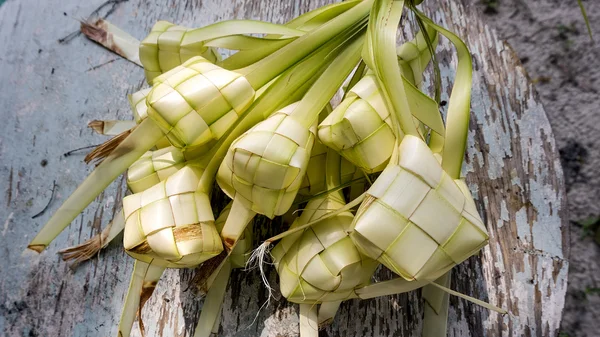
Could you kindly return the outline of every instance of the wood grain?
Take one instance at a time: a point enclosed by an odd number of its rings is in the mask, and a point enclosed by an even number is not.
[[[9,1],[0,7],[0,43],[7,48],[0,49],[0,99],[2,103],[0,133],[0,205],[0,262],[0,334],[8,336],[114,336],[133,264],[116,241],[97,258],[73,272],[55,253],[61,248],[83,242],[109,221],[125,190],[124,180],[118,178],[41,256],[24,250],[29,240],[91,169],[82,163],[83,155],[62,156],[70,150],[103,141],[85,126],[92,119],[131,119],[125,95],[143,86],[143,71],[78,35],[62,44],[57,41],[78,29],[76,20],[94,11],[103,1]],[[500,316],[456,298],[451,298],[449,336],[556,336],[566,292],[568,246],[563,179],[551,129],[539,100],[516,55],[474,12],[467,11],[454,0],[428,0],[426,10],[435,21],[459,33],[471,47],[475,69],[468,153],[463,170],[490,233],[490,246],[454,270],[452,288],[508,309],[512,315]],[[321,0],[276,1],[272,0],[239,0],[228,2],[216,0],[158,1],[132,0],[101,9],[101,14],[113,9],[108,19],[141,39],[160,18],[188,26],[199,26],[229,18],[254,18],[280,23],[329,1]],[[296,336],[298,332],[298,308],[278,296],[255,317],[267,294],[256,272],[235,271],[228,287],[220,336]],[[345,302],[333,325],[322,333],[328,336],[420,336],[423,305],[418,292],[365,301]],[[192,290],[193,271],[170,270],[164,275],[143,313],[148,336],[191,336],[203,301]],[[438,49],[444,84],[444,99],[448,99],[456,58],[450,45],[444,39]],[[30,219],[47,204],[55,178],[58,192],[45,215]],[[256,231],[258,237],[280,230],[279,224],[266,224],[263,220]],[[276,288],[276,273],[270,269],[269,279]],[[379,271],[377,279],[390,278],[389,272]]]

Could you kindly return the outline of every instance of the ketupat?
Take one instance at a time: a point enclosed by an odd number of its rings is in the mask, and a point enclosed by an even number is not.
[[[232,198],[236,198],[252,211],[265,215],[270,218],[284,214],[288,210],[295,198],[305,174],[315,138],[314,129],[304,127],[290,116],[299,103],[295,103],[280,110],[248,131],[234,142],[220,167],[217,180],[221,188]]]
[[[252,226],[248,226],[238,245],[231,255],[224,268],[216,275],[211,287],[207,291],[206,297],[196,329],[194,337],[208,337],[214,331],[218,331],[221,307],[232,268],[243,268],[249,256],[247,252],[252,249]],[[141,318],[141,312],[145,303],[151,296],[165,268],[163,264],[155,261],[142,262],[138,260],[135,263],[130,282],[128,293],[126,297],[118,329],[119,337],[129,337],[135,317],[138,317],[140,331],[144,332],[144,325]],[[215,222],[215,226],[220,233],[231,208],[231,203],[223,209]]]
[[[352,163],[368,173],[380,172],[384,169],[393,152],[395,138],[390,113],[378,88],[375,74],[369,70],[349,91],[345,98],[336,108],[318,127],[319,138],[323,143],[339,152]],[[435,119],[435,114],[439,116],[437,104],[419,91],[418,87],[422,80],[422,74],[431,58],[431,54],[421,30],[414,39],[403,44],[397,50],[399,63],[405,88],[407,89],[406,98],[415,117],[423,119],[423,111],[433,118],[426,118],[422,122],[429,122],[429,126],[434,126],[437,132],[442,132],[443,126],[441,119]],[[433,45],[437,44],[437,33],[433,30],[427,35],[434,38]]]
[[[155,79],[154,84],[146,98],[148,108],[147,115],[157,125],[174,146],[188,151],[205,153],[221,137],[254,100],[255,90],[245,77],[238,73],[222,69],[203,58],[196,56]]]
[[[470,69],[464,61],[469,52],[459,38],[429,21],[408,1],[405,5],[415,12],[422,31],[415,38],[396,49],[395,36],[404,1],[364,1],[354,0],[324,7],[300,16],[283,26],[249,21],[230,21],[192,30],[159,21],[142,46],[140,54],[152,87],[133,94],[130,99],[137,124],[102,149],[106,159],[32,242],[31,249],[42,250],[79,211],[114,177],[128,167],[128,183],[134,194],[124,198],[124,212],[99,236],[101,244],[85,245],[66,252],[79,262],[90,257],[93,253],[125,227],[125,249],[137,260],[120,330],[127,336],[134,318],[133,309],[142,305],[165,268],[194,267],[215,256],[226,246],[233,251],[210,275],[208,284],[219,285],[207,296],[207,305],[197,329],[197,336],[208,335],[218,323],[220,305],[232,263],[245,242],[237,240],[256,211],[271,217],[287,212],[301,187],[313,198],[291,230],[267,242],[287,236],[273,250],[286,298],[301,303],[301,335],[314,335],[316,324],[332,319],[342,299],[380,296],[425,287],[426,317],[436,328],[426,333],[443,334],[445,293],[452,292],[433,282],[486,243],[487,235],[465,184],[459,179],[468,117]],[[371,174],[387,167],[367,192],[344,206],[340,178],[321,189],[316,171],[306,174],[307,166],[320,164],[309,156],[318,140],[313,127],[319,110],[326,105],[359,60],[360,49],[369,69],[361,81],[352,81],[351,92],[337,109],[343,116],[349,112],[385,112],[376,123],[362,125],[362,138],[369,136],[368,127],[386,126],[388,139],[376,142],[357,156],[344,151],[361,143],[335,144],[334,122],[319,129],[321,140]],[[450,38],[459,51],[459,70],[451,98],[448,121],[445,128],[436,103],[418,90],[424,66],[429,62],[438,32]],[[210,195],[218,167],[219,185],[234,201],[220,238],[210,206]],[[369,285],[370,274],[377,264],[374,258],[405,278]],[[318,253],[306,255],[303,265],[293,264],[306,234],[323,233],[313,236],[322,246]],[[321,277],[314,267],[326,260],[339,267],[339,273]],[[95,124],[96,130],[107,134],[127,124]],[[229,58],[219,61],[216,48],[241,50]],[[263,37],[246,36],[248,25],[262,29]],[[106,26],[114,37],[127,34],[112,25]],[[447,210],[444,220],[434,216],[430,209]],[[381,150],[377,159],[365,162],[362,158],[375,152]],[[347,210],[362,202],[355,219]],[[457,214],[459,219],[449,226],[438,226]],[[116,39],[131,46],[140,42],[132,38]],[[420,253],[409,258],[397,252],[407,251]],[[257,143],[252,137],[261,132],[267,135]],[[366,41],[359,37],[368,21]],[[123,55],[135,62],[135,52]],[[380,216],[392,208],[392,217]],[[332,262],[345,260],[343,268]],[[315,304],[323,302],[317,315]],[[284,276],[293,269],[295,277]],[[329,150],[331,159],[339,155]],[[420,207],[410,207],[416,199]],[[159,150],[145,152],[156,145]],[[228,27],[221,32],[213,27]],[[288,149],[289,138],[295,145]],[[254,193],[256,187],[266,193]],[[425,36],[434,37],[426,44]]]
[[[310,324],[301,327],[303,337],[312,333],[318,326],[331,321],[339,305],[342,301],[356,296],[355,290],[370,283],[370,278],[379,264],[361,253],[355,246],[348,234],[354,216],[349,212],[344,212],[327,219],[301,231],[293,233],[283,238],[271,251],[275,267],[280,277],[281,294],[288,300],[301,305],[301,320],[306,319]],[[345,202],[342,192],[337,191],[308,202],[301,215],[290,228],[294,228],[319,219],[330,210],[342,208]],[[332,189],[341,184],[341,165],[342,159],[338,153],[330,149],[327,153],[325,171],[327,190]],[[321,304],[320,313],[316,316],[317,304]],[[313,313],[307,317],[303,312]]]
[[[194,267],[208,259],[219,254],[223,248],[219,235],[214,224],[214,219],[207,190],[203,188],[200,181],[204,173],[203,169],[191,165],[187,165],[163,181],[142,192],[128,196],[123,199],[123,205],[125,216],[124,247],[128,254],[139,260],[149,262],[160,260],[165,260],[165,266],[174,268],[181,267]]]
[[[353,228],[352,237],[365,254],[378,260],[392,270],[408,280],[428,279],[433,281],[454,266],[474,254],[487,243],[487,232],[476,211],[475,205],[465,184],[460,180],[455,180],[442,170],[434,155],[423,141],[412,135],[406,135],[398,150],[400,160],[388,166],[367,192],[367,196],[358,211]],[[418,255],[409,253],[419,251]]]

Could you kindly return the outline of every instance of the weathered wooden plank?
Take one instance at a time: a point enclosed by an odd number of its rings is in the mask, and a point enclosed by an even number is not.
[[[125,93],[135,91],[143,85],[143,74],[139,68],[108,53],[80,36],[65,44],[56,42],[78,28],[72,17],[85,17],[103,2],[52,1],[7,1],[0,9],[0,43],[7,47],[0,51],[0,100],[3,104],[0,138],[1,205],[0,214],[0,330],[6,336],[114,336],[132,265],[118,244],[113,244],[96,259],[73,272],[54,254],[61,248],[81,242],[96,232],[113,214],[125,188],[122,179],[110,187],[43,254],[23,253],[29,239],[89,171],[81,162],[81,156],[62,157],[63,152],[102,141],[84,126],[89,120],[101,118],[130,118]],[[564,201],[562,174],[548,120],[517,58],[475,14],[466,11],[453,0],[428,0],[427,9],[435,21],[456,31],[470,43],[475,67],[471,128],[464,171],[491,234],[490,246],[455,270],[453,288],[509,309],[513,316],[500,317],[456,298],[451,299],[449,336],[546,336],[555,334],[559,324],[566,288],[567,230],[563,223]],[[264,0],[242,0],[224,3],[218,0],[160,1],[131,0],[115,6],[110,20],[141,39],[158,18],[190,26],[200,26],[225,18],[252,18],[281,22],[329,1],[321,0],[280,1]],[[297,334],[297,307],[278,297],[261,311],[254,324],[250,324],[267,296],[256,272],[234,272],[227,293],[221,336],[293,336]],[[324,332],[331,336],[420,336],[422,305],[418,291],[413,293],[366,301],[351,301],[343,305],[335,323]],[[149,336],[191,336],[201,305],[201,299],[193,294],[191,285],[192,271],[167,271],[143,314]],[[440,58],[447,100],[456,59],[448,43],[442,39]],[[43,209],[50,196],[53,178],[59,187],[47,213],[32,221],[31,216]],[[270,271],[271,284],[276,285],[276,272]],[[377,278],[388,278],[392,275],[382,270]],[[276,230],[269,227],[257,233]]]

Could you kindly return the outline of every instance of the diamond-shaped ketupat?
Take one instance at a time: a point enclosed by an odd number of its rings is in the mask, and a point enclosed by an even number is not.
[[[194,57],[183,64],[158,77],[154,81],[153,89],[148,93],[147,99],[148,115],[161,129],[174,146],[190,151],[208,146],[221,137],[238,117],[253,101],[255,92],[251,85],[241,74],[218,67],[201,57]]]
[[[125,216],[124,249],[133,257],[139,260],[156,264],[163,260],[165,265],[172,268],[196,266],[206,260],[219,254],[223,249],[220,237],[216,229],[208,195],[197,191],[202,171],[186,166],[170,177],[145,191],[128,196],[122,200]]]
[[[488,235],[484,225],[476,210],[474,202],[468,188],[462,180],[454,180],[445,172],[432,152],[422,140],[413,136],[405,136],[400,144],[398,165],[389,165],[367,192],[367,197],[359,209],[353,224],[352,238],[363,253],[380,262],[407,280],[435,280],[454,266],[468,258],[487,244]]]
[[[351,212],[345,212],[333,217],[329,218],[302,231],[290,235],[282,239],[273,249],[271,253],[280,278],[281,293],[290,301],[297,303],[309,303],[313,304],[332,301],[339,301],[354,297],[354,290],[358,287],[368,284],[371,276],[379,264],[360,252],[347,234],[353,218]],[[320,218],[330,210],[340,208],[345,205],[340,193],[334,193],[322,198],[311,200],[302,214],[294,223],[291,228],[305,224]]]
[[[334,149],[352,163],[369,173],[382,171],[393,152],[395,137],[392,130],[390,114],[386,107],[382,97],[377,88],[376,79],[373,74],[367,74],[353,86],[344,100],[318,127],[319,139],[326,145]]]
[[[220,167],[217,180],[222,189],[232,198],[238,196],[247,207],[255,212],[263,214],[271,218],[275,216],[284,214],[290,207],[300,187],[307,168],[311,150],[315,139],[314,128],[309,129],[304,127],[289,115],[297,104],[292,104],[271,116],[248,131],[233,143]]]

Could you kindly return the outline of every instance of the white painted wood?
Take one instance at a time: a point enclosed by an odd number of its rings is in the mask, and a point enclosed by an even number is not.
[[[0,127],[0,191],[0,278],[0,334],[8,336],[114,336],[133,264],[116,241],[92,261],[72,272],[56,253],[61,248],[83,242],[109,221],[126,188],[123,179],[113,184],[41,255],[24,251],[28,241],[90,170],[82,162],[83,155],[61,156],[66,151],[104,141],[85,126],[92,119],[131,119],[125,94],[135,91],[143,85],[143,70],[79,36],[63,44],[57,40],[78,29],[77,20],[93,12],[103,1],[10,0],[0,7],[0,95],[2,123]],[[459,33],[468,42],[473,54],[475,69],[468,152],[464,170],[491,235],[490,244],[482,253],[455,269],[452,288],[508,309],[512,315],[504,317],[451,297],[449,336],[552,336],[558,329],[566,291],[568,247],[563,180],[552,133],[543,109],[515,54],[472,12],[467,12],[454,0],[427,0],[427,10],[435,21]],[[220,0],[154,1],[131,0],[115,6],[109,20],[141,39],[158,18],[189,26],[200,26],[225,18],[257,18],[280,23],[328,1]],[[235,271],[227,291],[221,336],[296,336],[298,331],[298,307],[278,298],[261,311],[253,325],[255,314],[267,297],[256,272]],[[329,336],[420,336],[422,307],[419,291],[409,294],[343,304],[334,324],[323,332]],[[147,336],[191,336],[203,301],[192,292],[193,271],[168,270],[143,312]],[[440,55],[446,100],[456,58],[448,43],[442,40]],[[57,185],[55,198],[45,215],[31,219],[49,200],[54,179]],[[257,235],[280,230],[274,226],[265,226]],[[271,284],[276,285],[276,272],[269,273]],[[391,276],[384,270],[377,275],[380,280]]]

